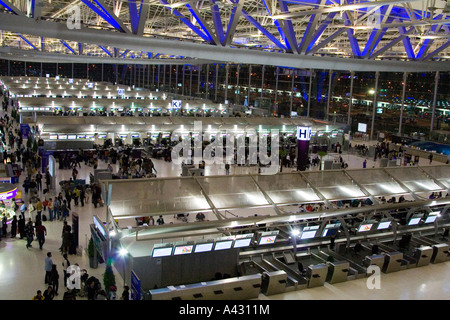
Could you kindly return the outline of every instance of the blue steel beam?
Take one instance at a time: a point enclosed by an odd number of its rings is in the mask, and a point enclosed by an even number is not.
[[[385,28],[378,29],[380,28],[374,28],[371,33],[369,39],[364,48],[362,55],[364,58],[368,58],[371,55],[386,32],[388,28],[385,27]],[[380,10],[380,14],[379,21],[380,24],[385,24],[390,14],[392,9],[392,5],[388,5],[390,6],[382,6]]]
[[[352,49],[353,55],[356,57],[360,57],[361,55],[361,51],[357,40],[354,34],[354,30],[350,28],[347,28],[347,35],[349,39],[350,44]],[[351,22],[347,12],[345,10],[343,13],[344,22],[345,26],[351,26]]]
[[[102,0],[92,0],[96,3],[95,4],[93,3],[89,0],[81,0],[81,1],[102,18],[111,25],[120,31],[124,33],[128,33],[129,31],[117,18],[116,16],[111,13],[101,1]]]
[[[291,52],[298,53],[297,45],[296,43],[295,36],[295,32],[293,37],[289,33],[287,28],[288,24],[288,20],[282,21],[278,21],[277,19],[273,19],[273,22],[277,29],[282,39],[283,39],[288,52]],[[273,15],[270,6],[268,5],[266,0],[262,0],[267,12],[271,16]]]
[[[371,54],[369,58],[371,59],[375,58],[385,52],[392,47],[398,43],[398,42],[403,41],[407,38],[410,33],[412,33],[415,29],[416,28],[412,27],[407,30],[403,30],[402,34],[395,39],[391,41],[375,52]],[[414,57],[414,53],[412,49],[412,47],[409,47],[411,51],[408,55],[409,59]],[[411,58],[410,56],[411,52],[413,53]]]
[[[211,12],[215,28],[215,30],[221,44],[224,45],[225,40],[225,36],[223,28],[222,22],[218,5],[216,4],[216,0],[210,0],[211,4]]]
[[[305,53],[310,44],[313,34],[316,30],[316,26],[321,16],[321,14],[312,14],[310,18],[309,22],[304,33],[301,41],[299,47],[299,53]],[[319,7],[324,5],[326,1],[324,0],[318,0],[316,3],[315,9],[319,8]]]
[[[415,55],[414,50],[411,44],[409,36],[402,39],[402,40],[405,50],[406,53],[409,59],[415,59]],[[398,28],[401,35],[407,35],[407,32],[405,27],[400,27]]]
[[[4,7],[8,10],[15,14],[15,15],[24,16],[26,15],[7,0],[0,0],[0,5]]]
[[[298,45],[296,37],[296,34],[294,30],[292,22],[290,18],[284,20],[285,22],[287,36],[290,41],[288,42],[292,43],[292,47],[296,49],[296,52],[298,52]],[[279,0],[279,2],[280,8],[282,13],[286,13],[289,12],[286,2],[283,0]]]
[[[444,50],[449,46],[450,46],[450,41],[448,41],[442,45],[426,56],[421,59],[421,60],[425,60],[432,59],[440,52]]]
[[[75,50],[73,49],[72,48],[66,41],[62,40],[60,40],[61,44],[62,44],[70,51],[74,54],[76,54]]]
[[[229,23],[228,23],[224,41],[223,46],[228,46],[231,44],[234,33],[240,16],[241,16],[242,12],[243,4],[244,1],[239,2],[239,0],[231,0],[231,1],[234,5],[231,12],[230,17]]]
[[[24,40],[24,41],[34,49],[37,50],[37,48],[28,40],[22,35],[18,33],[15,34]]]
[[[130,19],[132,31],[133,34],[142,35],[143,35],[144,30],[148,12],[149,8],[149,5],[147,4],[144,5],[144,0],[140,0],[140,7],[138,12],[137,7],[137,0],[129,0],[129,9]]]
[[[99,45],[100,48],[111,57],[113,57],[112,53],[108,50],[105,46]]]
[[[198,23],[203,31],[207,36],[210,40],[210,42],[212,42],[216,44],[220,43],[220,39],[217,37],[215,35],[204,20],[203,20],[198,11],[195,7],[190,4],[187,3],[186,6],[192,15]]]
[[[419,51],[416,57],[418,59],[422,59],[425,55],[434,41],[434,39],[425,39],[419,50]],[[430,30],[433,35],[438,33],[439,31],[442,27],[442,25],[432,25],[431,29]]]
[[[316,42],[326,29],[328,26],[332,21],[337,12],[331,12],[333,13],[329,13],[326,18],[317,29],[313,35],[307,48],[305,53],[307,54],[313,47],[314,46]]]
[[[287,48],[266,29],[257,21],[252,17],[244,10],[242,10],[242,15],[250,22],[260,31],[276,45],[276,46],[285,51],[288,51]]]
[[[190,28],[205,41],[213,44],[213,40],[201,31],[200,29],[190,22],[190,20],[182,15],[178,10],[170,8],[171,7],[165,7],[170,11]],[[160,2],[161,3],[167,6],[170,5],[166,0],[159,0]]]

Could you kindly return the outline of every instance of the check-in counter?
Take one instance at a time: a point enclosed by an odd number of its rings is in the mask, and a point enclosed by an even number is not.
[[[385,273],[387,273],[396,272],[407,268],[407,263],[403,258],[403,253],[399,252],[388,252],[386,253],[385,254],[385,259],[384,264],[382,270]]]
[[[231,278],[193,284],[188,285],[172,286],[158,289],[150,290],[149,293],[151,300],[241,300],[254,299],[259,296],[261,289],[261,274],[256,274],[235,278]]]
[[[430,264],[433,252],[433,248],[429,246],[422,246],[418,248],[417,248],[415,252],[415,257],[417,261],[416,266],[418,267],[425,266]]]
[[[262,282],[261,291],[264,295],[268,296],[276,294],[284,293],[286,292],[287,278],[287,273],[281,270],[277,270],[279,271],[264,272],[262,276]]]
[[[448,261],[450,260],[449,249],[449,245],[444,243],[440,244],[436,244],[432,246],[433,250],[432,258],[431,259],[431,263],[436,264],[434,263],[439,263],[443,262]]]
[[[348,280],[348,277],[350,265],[349,262],[345,261],[338,261],[336,262],[329,262],[328,265],[328,272],[326,281],[331,284],[335,283],[344,282]]]
[[[382,271],[385,260],[385,256],[382,254],[378,254],[374,255],[366,256],[363,261],[363,265],[367,268],[371,266],[378,266]]]
[[[308,281],[308,288],[323,286],[326,280],[327,275],[328,271],[328,266],[324,263],[320,264],[312,265],[308,266],[306,273],[306,277]]]

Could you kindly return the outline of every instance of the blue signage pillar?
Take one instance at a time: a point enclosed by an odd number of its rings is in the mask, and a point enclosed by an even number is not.
[[[312,128],[310,127],[302,126],[298,126],[297,129],[297,135],[296,133],[297,141],[297,170],[300,171],[305,171],[307,167],[308,163],[309,145],[311,134]]]

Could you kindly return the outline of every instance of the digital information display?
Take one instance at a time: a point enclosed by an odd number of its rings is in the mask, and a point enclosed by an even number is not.
[[[263,236],[260,238],[259,245],[264,245],[271,244],[275,243],[275,242],[277,235],[271,235],[269,236]]]
[[[391,221],[382,221],[384,222],[380,222],[377,228],[377,230],[389,229],[388,228],[390,227]]]
[[[358,232],[363,232],[370,231],[373,225],[374,224],[361,224],[358,230]]]
[[[422,217],[414,217],[412,218],[411,218],[408,224],[409,226],[413,225],[417,225],[420,222],[421,218]]]
[[[213,247],[213,243],[211,242],[212,243],[208,243],[196,244],[194,252],[197,253],[203,252],[207,252],[211,251]]]
[[[239,238],[241,239],[236,239],[234,243],[234,248],[237,248],[248,247],[251,243],[252,238]]]
[[[174,250],[174,255],[178,255],[189,254],[193,252],[193,245],[186,245],[182,246],[176,246]]]
[[[311,231],[303,231],[301,236],[300,239],[310,239],[315,237],[317,230],[313,230]]]
[[[230,249],[232,247],[233,241],[234,240],[225,240],[223,241],[219,241],[215,243],[214,250],[221,250]]]
[[[437,215],[431,215],[427,217],[425,221],[425,223],[434,223],[437,218]]]
[[[367,124],[363,123],[358,123],[358,132],[361,132],[366,133],[367,129]]]
[[[153,251],[152,257],[159,257],[170,256],[172,253],[173,248],[171,247],[163,247],[161,248],[154,248]]]

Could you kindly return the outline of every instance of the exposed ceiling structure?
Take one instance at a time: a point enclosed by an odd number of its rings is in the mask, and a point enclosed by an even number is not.
[[[422,71],[449,70],[450,44],[450,4],[443,0],[380,0],[376,1],[314,0],[213,0],[206,1],[148,0],[0,0],[1,58],[29,61],[130,63],[158,64],[168,60],[179,63],[185,59],[187,64],[216,63],[251,63],[306,68],[364,71]]]

